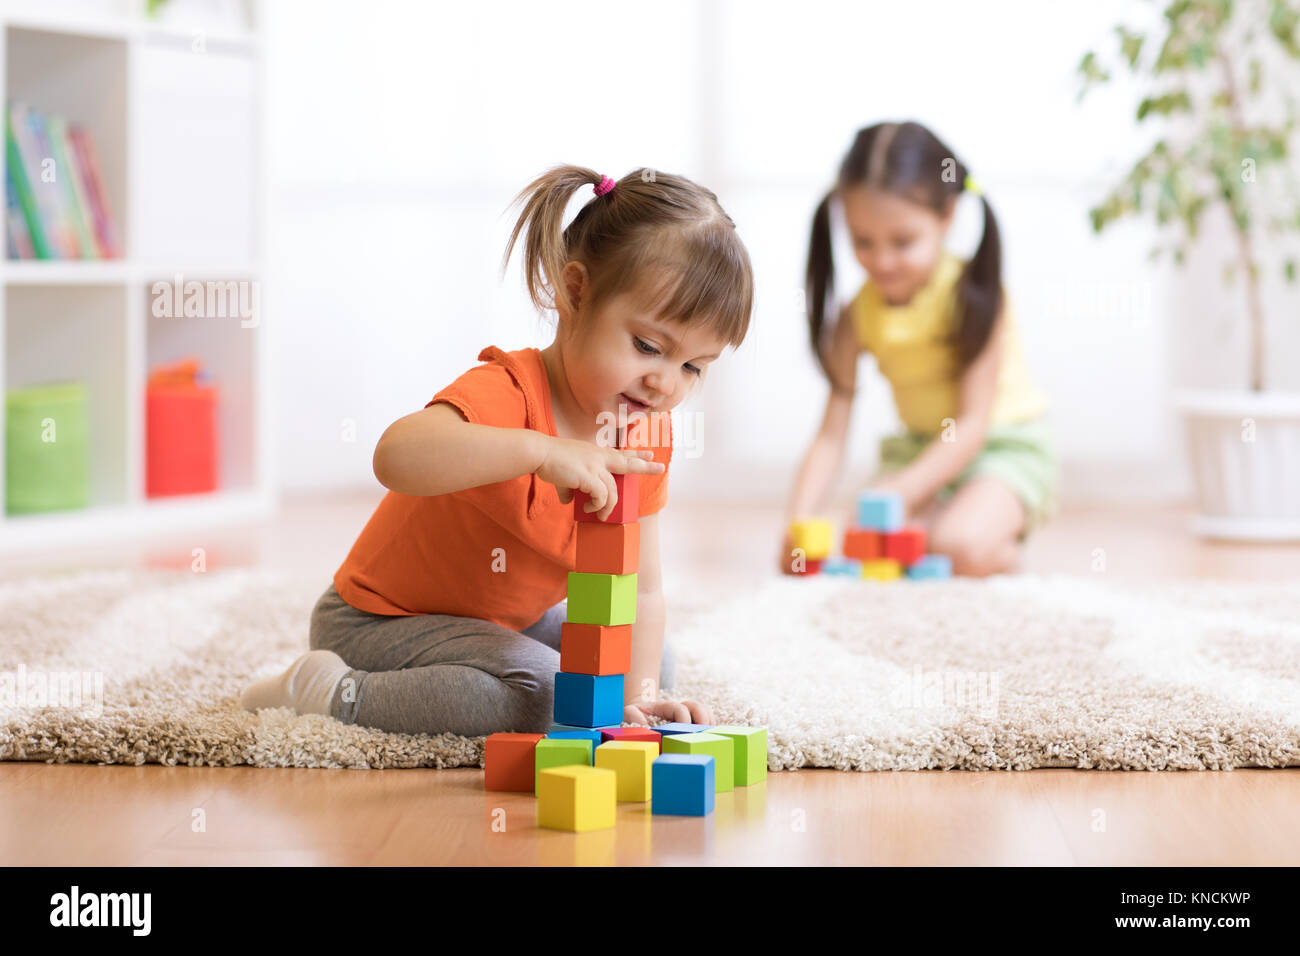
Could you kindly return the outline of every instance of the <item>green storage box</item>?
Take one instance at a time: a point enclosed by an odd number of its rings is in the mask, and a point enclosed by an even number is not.
[[[7,392],[5,433],[6,453],[6,511],[10,514],[24,514],[86,507],[89,499],[89,466],[87,412],[87,391],[84,383],[71,382],[12,389]]]

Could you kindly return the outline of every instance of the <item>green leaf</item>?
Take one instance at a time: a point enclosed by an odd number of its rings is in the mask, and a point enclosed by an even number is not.
[[[1116,33],[1120,36],[1121,52],[1127,61],[1130,68],[1135,68],[1144,40],[1143,35],[1128,31],[1123,25],[1115,27]]]
[[[1295,259],[1287,259],[1283,268],[1283,273],[1288,283],[1295,283],[1297,275],[1297,264]]]

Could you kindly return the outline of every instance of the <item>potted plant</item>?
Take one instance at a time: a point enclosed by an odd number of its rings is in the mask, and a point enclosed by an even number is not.
[[[1206,211],[1224,212],[1231,224],[1234,254],[1224,269],[1224,282],[1243,281],[1243,305],[1249,322],[1249,389],[1184,391],[1175,396],[1185,420],[1198,509],[1193,528],[1208,537],[1256,540],[1300,539],[1300,392],[1265,391],[1267,327],[1260,282],[1263,268],[1280,268],[1289,285],[1297,280],[1297,258],[1283,252],[1287,239],[1300,235],[1300,206],[1294,191],[1284,198],[1276,187],[1284,181],[1293,188],[1291,142],[1298,118],[1292,90],[1300,89],[1300,0],[1167,0],[1158,28],[1145,33],[1116,26],[1116,51],[1106,59],[1089,50],[1079,63],[1080,101],[1090,89],[1111,79],[1110,67],[1128,71],[1148,90],[1136,109],[1137,123],[1163,121],[1165,132],[1090,213],[1094,233],[1129,215],[1151,215],[1171,244],[1151,250],[1153,260],[1168,252],[1180,268]],[[1273,122],[1258,123],[1250,108],[1263,105]]]

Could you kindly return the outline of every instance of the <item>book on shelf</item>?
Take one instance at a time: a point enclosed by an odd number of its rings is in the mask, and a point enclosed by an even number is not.
[[[93,137],[85,127],[56,114],[46,114],[13,100],[7,104],[5,129],[7,254],[10,259],[114,259],[122,255]]]

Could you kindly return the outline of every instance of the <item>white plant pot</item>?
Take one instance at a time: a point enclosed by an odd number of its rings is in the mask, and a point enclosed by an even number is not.
[[[1260,541],[1300,541],[1300,392],[1188,391],[1175,395],[1175,403],[1186,418],[1187,444],[1199,509],[1192,525],[1194,532],[1209,538]]]

